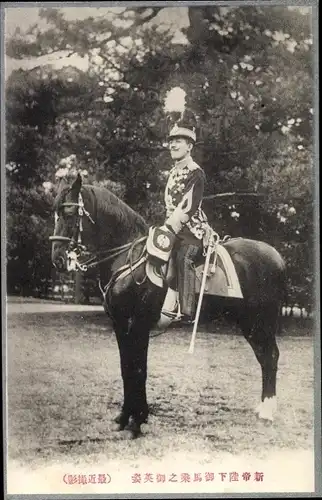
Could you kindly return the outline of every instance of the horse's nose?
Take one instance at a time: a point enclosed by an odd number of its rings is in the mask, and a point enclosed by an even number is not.
[[[62,256],[58,256],[53,262],[53,263],[55,267],[58,271],[62,271],[64,269],[65,265],[65,260]]]

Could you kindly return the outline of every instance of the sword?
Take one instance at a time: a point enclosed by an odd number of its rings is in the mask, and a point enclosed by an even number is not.
[[[200,290],[198,303],[196,313],[193,330],[189,349],[189,354],[192,354],[194,350],[194,347],[197,331],[202,302],[204,293],[210,260],[211,255],[213,246],[213,242],[209,243],[207,250],[204,268],[203,273],[202,281]]]

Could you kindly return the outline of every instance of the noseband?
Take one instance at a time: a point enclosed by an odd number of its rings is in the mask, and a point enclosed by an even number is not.
[[[77,217],[72,237],[60,236],[53,235],[49,237],[49,241],[56,242],[68,243],[67,257],[75,262],[76,266],[83,270],[77,259],[81,255],[79,254],[87,251],[86,246],[82,244],[83,221],[84,215],[88,218],[92,224],[96,224],[95,223],[89,212],[85,209],[83,199],[80,192],[78,198],[78,203],[72,202],[68,202],[62,203],[61,207],[77,207]]]

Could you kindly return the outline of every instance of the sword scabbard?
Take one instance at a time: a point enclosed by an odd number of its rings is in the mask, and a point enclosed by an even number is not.
[[[194,346],[196,337],[198,324],[200,315],[201,307],[207,279],[209,266],[210,262],[210,258],[212,251],[212,245],[209,245],[207,250],[205,263],[204,267],[202,280],[199,294],[199,298],[196,313],[193,330],[190,344],[189,349],[189,354],[192,354],[194,350]]]

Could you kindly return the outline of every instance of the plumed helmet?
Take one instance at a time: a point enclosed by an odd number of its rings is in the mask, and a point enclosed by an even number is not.
[[[169,128],[168,139],[175,137],[182,137],[187,138],[196,143],[196,135],[197,121],[193,112],[185,106],[185,92],[177,86],[168,93],[165,105],[165,111],[167,116],[168,130]]]
[[[178,119],[180,120],[175,120],[173,124],[172,123],[170,127],[169,136],[168,134],[169,139],[175,137],[183,137],[188,138],[194,142],[196,142],[196,120],[193,113],[189,110],[185,110],[184,114]]]

